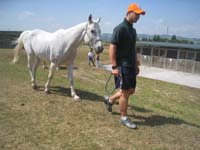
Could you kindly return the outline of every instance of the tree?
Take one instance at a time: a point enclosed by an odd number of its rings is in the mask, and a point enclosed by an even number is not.
[[[142,41],[147,41],[147,39],[148,38],[144,37],[143,36]]]
[[[172,41],[176,42],[177,38],[176,40],[176,35],[172,35],[171,40]]]
[[[158,35],[154,35],[153,37],[153,41],[160,42],[161,40],[160,36]]]

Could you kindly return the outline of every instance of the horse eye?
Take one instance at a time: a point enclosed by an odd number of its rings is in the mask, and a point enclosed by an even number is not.
[[[91,30],[91,33],[94,34],[95,34],[95,30]]]

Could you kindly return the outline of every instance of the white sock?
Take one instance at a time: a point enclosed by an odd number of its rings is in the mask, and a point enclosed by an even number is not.
[[[125,116],[122,116],[121,119],[123,120],[125,120],[129,117]]]
[[[112,105],[112,102],[109,98],[109,101]]]

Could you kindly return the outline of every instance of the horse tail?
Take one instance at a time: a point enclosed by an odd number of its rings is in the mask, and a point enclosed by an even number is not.
[[[14,58],[12,62],[13,64],[17,62],[19,59],[19,54],[20,50],[23,50],[24,48],[24,43],[23,42],[24,36],[29,32],[25,31],[21,33],[20,37],[16,40],[11,43],[16,44],[15,48],[14,49]]]

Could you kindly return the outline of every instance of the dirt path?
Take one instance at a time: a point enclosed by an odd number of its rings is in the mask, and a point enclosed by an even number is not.
[[[140,66],[140,72],[139,76],[154,79],[169,82],[178,84],[187,86],[196,88],[200,88],[200,75],[196,74],[181,72],[180,72],[164,69],[152,67]],[[107,70],[111,70],[111,65],[106,65],[102,67],[106,69]]]

